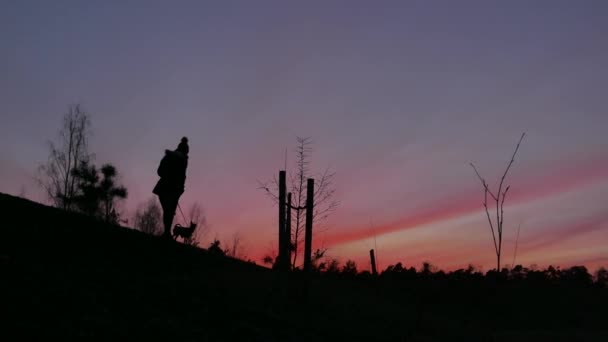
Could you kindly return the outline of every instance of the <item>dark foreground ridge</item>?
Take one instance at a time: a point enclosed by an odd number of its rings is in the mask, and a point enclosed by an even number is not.
[[[487,281],[446,282],[420,278],[406,280],[395,277],[337,277],[314,275],[309,282],[308,297],[304,296],[302,274],[292,274],[286,277],[256,265],[212,254],[206,251],[150,236],[127,228],[110,226],[82,215],[66,212],[0,193],[1,226],[0,263],[2,275],[3,335],[18,340],[53,337],[63,340],[76,337],[85,340],[159,339],[201,341],[431,341],[439,340],[534,341],[608,340],[606,317],[608,290],[592,286],[526,286]]]

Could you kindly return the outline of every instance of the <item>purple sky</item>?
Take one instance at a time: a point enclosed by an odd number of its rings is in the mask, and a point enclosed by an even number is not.
[[[250,257],[258,260],[276,241],[276,209],[257,187],[257,180],[270,179],[282,166],[285,147],[292,151],[296,136],[311,136],[314,141],[313,169],[331,166],[337,173],[337,198],[342,204],[327,223],[328,231],[315,236],[315,244],[328,246],[331,257],[356,259],[364,269],[367,252],[373,244],[373,224],[381,267],[397,261],[416,266],[426,259],[448,269],[471,263],[489,268],[494,261],[491,237],[482,208],[482,189],[468,163],[474,161],[493,185],[505,166],[521,132],[528,132],[509,178],[513,190],[505,208],[506,260],[511,261],[515,229],[522,223],[518,261],[527,264],[585,264],[592,268],[608,264],[608,109],[608,1],[308,1],[304,3],[256,1],[4,1],[0,7],[0,191],[44,200],[32,179],[38,163],[47,159],[46,141],[54,137],[68,104],[80,102],[92,117],[91,149],[98,163],[114,162],[131,194],[124,207],[127,213],[152,195],[156,168],[165,148],[174,149],[182,136],[190,137],[191,158],[183,204],[201,201],[212,225],[211,237],[227,239],[238,231]]]

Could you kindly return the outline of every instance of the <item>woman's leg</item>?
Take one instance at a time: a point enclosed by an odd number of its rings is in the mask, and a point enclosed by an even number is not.
[[[177,206],[177,201],[174,196],[168,195],[159,196],[160,203],[163,210],[164,237],[171,237],[171,228],[175,213],[175,210]]]

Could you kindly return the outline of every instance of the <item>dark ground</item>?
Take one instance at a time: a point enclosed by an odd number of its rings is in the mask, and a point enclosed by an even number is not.
[[[485,279],[474,281],[438,281],[422,278],[406,280],[393,278],[312,276],[307,298],[302,274],[281,275],[265,268],[151,236],[125,228],[110,226],[81,215],[69,213],[0,193],[0,212],[3,219],[0,228],[0,268],[2,276],[2,340],[40,340],[55,336],[61,340],[76,338],[87,341],[98,340],[146,339],[178,341],[432,341],[441,340],[490,341],[608,341],[608,290],[592,286],[506,284]]]

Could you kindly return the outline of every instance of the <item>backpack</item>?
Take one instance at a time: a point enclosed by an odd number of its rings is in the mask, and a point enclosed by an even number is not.
[[[168,163],[167,159],[167,155],[165,155],[161,160],[159,165],[157,169],[157,174],[161,179],[160,178],[153,189],[152,193],[160,196],[160,194],[162,191],[163,184],[162,186],[164,176],[167,176]]]
[[[161,160],[158,168],[157,169],[157,175],[162,178],[167,176],[169,166],[169,162],[166,153]]]

